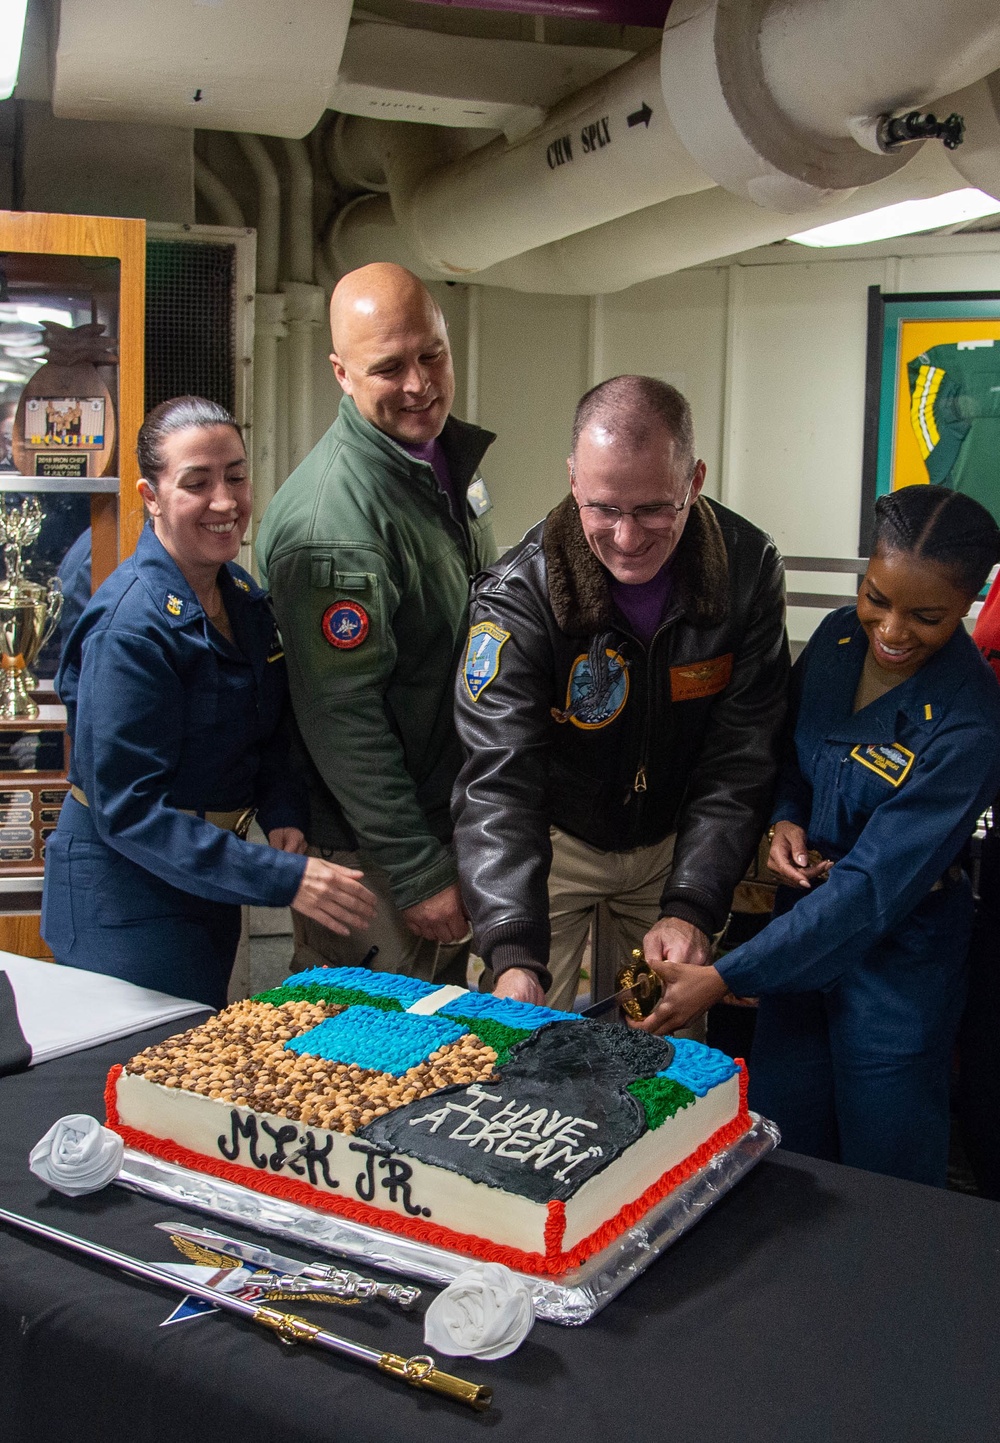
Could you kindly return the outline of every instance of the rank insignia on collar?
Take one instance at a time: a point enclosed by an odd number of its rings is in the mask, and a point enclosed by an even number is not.
[[[466,495],[468,504],[475,517],[481,516],[491,509],[493,504],[485,483],[482,477],[477,475],[467,489]]]
[[[500,652],[511,634],[489,622],[474,625],[470,630],[464,667],[464,680],[466,689],[472,701],[476,702],[482,693],[499,673]]]
[[[370,623],[368,615],[364,608],[354,601],[346,600],[339,600],[327,608],[323,615],[321,624],[324,637],[336,649],[354,649],[364,642],[369,632]]]
[[[236,587],[247,593],[249,593],[251,589],[250,584],[241,578],[233,576],[231,579]]]
[[[180,617],[182,613],[184,605],[184,600],[172,592],[168,592],[165,599],[165,608],[168,614],[175,617]]]
[[[913,752],[897,743],[891,744],[859,744],[853,748],[850,754],[851,758],[878,775],[894,787],[898,787],[908,775],[916,758]]]

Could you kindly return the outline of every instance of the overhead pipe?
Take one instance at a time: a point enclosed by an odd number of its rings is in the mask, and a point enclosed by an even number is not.
[[[662,91],[672,123],[688,152],[717,183],[755,204],[790,213],[814,207],[840,192],[884,178],[908,160],[906,152],[886,150],[877,123],[879,116],[928,104],[958,88],[975,83],[1000,65],[1000,12],[994,0],[956,0],[936,5],[920,0],[744,0],[675,0],[667,17],[661,52]]]
[[[287,343],[287,472],[293,470],[312,449],[314,420],[313,347],[317,329],[323,325],[326,303],[323,288],[314,284],[313,172],[308,151],[303,141],[285,139],[283,145],[289,168],[289,202],[286,212],[286,247],[288,278],[279,284],[286,301]]]
[[[1000,25],[994,0],[958,0],[957,25],[951,34],[951,7],[929,20],[913,0],[912,38],[895,8],[873,0],[674,0],[659,51],[637,57],[553,108],[542,126],[514,143],[500,138],[447,163],[427,162],[434,142],[412,134],[428,127],[370,122],[369,140],[387,175],[394,215],[404,231],[406,246],[435,277],[468,278],[516,256],[677,197],[710,190],[714,181],[756,206],[788,213],[810,209],[886,178],[908,163],[913,148],[883,154],[870,135],[876,112],[900,99],[908,42],[916,55],[921,84],[904,92],[907,102],[936,100],[956,74],[974,82],[1000,64]],[[807,19],[822,14],[834,53],[824,56],[824,67],[840,77],[811,119],[826,117],[827,134],[795,124],[780,106],[809,91],[821,49],[809,46]],[[767,85],[771,76],[782,104]],[[795,22],[782,30],[783,15]]]
[[[196,189],[212,210],[221,225],[243,229],[247,228],[242,210],[228,188],[196,154],[194,160],[194,180]]]
[[[268,151],[258,136],[244,133],[236,136],[239,147],[251,165],[257,182],[257,257],[254,356],[254,416],[251,439],[254,492],[254,532],[279,483],[278,430],[279,344],[288,335],[284,321],[286,300],[278,291],[280,248],[280,184],[277,170]]]
[[[620,291],[635,284],[783,239],[790,233],[906,200],[937,195],[957,188],[960,182],[944,151],[930,146],[914,155],[905,169],[873,185],[840,198],[836,203],[793,218],[759,208],[719,187],[655,205],[534,250],[476,274],[474,283],[532,293],[598,295]],[[327,261],[340,272],[375,259],[393,260],[432,280],[434,274],[406,244],[406,235],[396,223],[385,196],[358,197],[340,216],[327,241]]]
[[[258,211],[257,218],[257,292],[271,295],[277,291],[280,253],[280,184],[277,170],[268,151],[258,136],[245,133],[236,136],[237,143],[253,169],[257,184]]]
[[[952,154],[952,165],[970,184],[1000,200],[1000,70],[977,85],[967,89],[951,98],[956,110],[963,114],[966,128],[963,145]]]
[[[513,143],[501,137],[424,176],[415,185],[399,152],[410,143],[402,133],[415,127],[381,123],[378,143],[397,215],[411,235],[413,246],[438,275],[459,278],[565,235],[671,197],[709,188],[714,182],[684,150],[670,122],[660,96],[658,49],[626,63],[554,107],[541,127]]]
[[[670,6],[670,0],[426,0],[426,3],[498,11],[517,14],[533,14],[545,17],[574,19],[622,26],[661,27]]]

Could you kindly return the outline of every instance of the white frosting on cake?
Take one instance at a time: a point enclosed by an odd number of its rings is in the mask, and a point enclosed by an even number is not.
[[[411,1157],[400,1157],[399,1175],[405,1166],[406,1182],[393,1181],[393,1166],[360,1138],[297,1123],[298,1138],[285,1146],[285,1161],[278,1170],[253,1165],[246,1129],[257,1129],[257,1156],[274,1155],[275,1142],[262,1130],[265,1122],[275,1132],[289,1125],[288,1119],[150,1081],[124,1071],[116,1082],[119,1122],[217,1161],[231,1161],[246,1170],[245,1184],[253,1187],[255,1174],[297,1178],[287,1165],[288,1157],[305,1166],[295,1150],[309,1132],[335,1187],[326,1181],[323,1166],[314,1165],[314,1186],[320,1193],[329,1193],[408,1218],[420,1217],[460,1234],[470,1234],[496,1245],[544,1255],[548,1206]],[[739,1077],[731,1076],[645,1134],[586,1182],[565,1204],[566,1227],[561,1251],[570,1251],[690,1155],[739,1112]],[[232,1116],[237,1115],[244,1134],[234,1132]]]

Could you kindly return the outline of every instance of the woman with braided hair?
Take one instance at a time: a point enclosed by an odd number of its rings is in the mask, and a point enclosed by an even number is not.
[[[1000,532],[987,510],[964,494],[917,484],[878,499],[873,553],[855,607],[840,608],[821,624],[792,671],[791,727],[773,813],[769,867],[782,878],[774,919],[763,931],[707,969],[663,962],[665,996],[645,1027],[671,1031],[730,991],[761,998],[750,1070],[752,1107],[777,1121],[789,1149],[939,1186],[945,1183],[949,1132],[949,1068],[965,992],[966,960],[973,917],[972,888],[957,862],[979,815],[1000,787],[1000,688],[961,623],[1000,553]]]

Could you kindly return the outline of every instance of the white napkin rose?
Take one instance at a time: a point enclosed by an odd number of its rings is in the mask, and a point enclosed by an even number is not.
[[[123,1160],[124,1146],[122,1138],[88,1114],[75,1114],[62,1117],[45,1134],[29,1153],[30,1171],[51,1187],[71,1198],[103,1189],[117,1174]]]
[[[501,1359],[516,1350],[532,1328],[535,1318],[531,1290],[519,1277],[501,1263],[474,1264],[449,1284],[431,1303],[425,1315],[425,1343],[435,1351],[454,1356],[473,1356],[489,1360]]]

